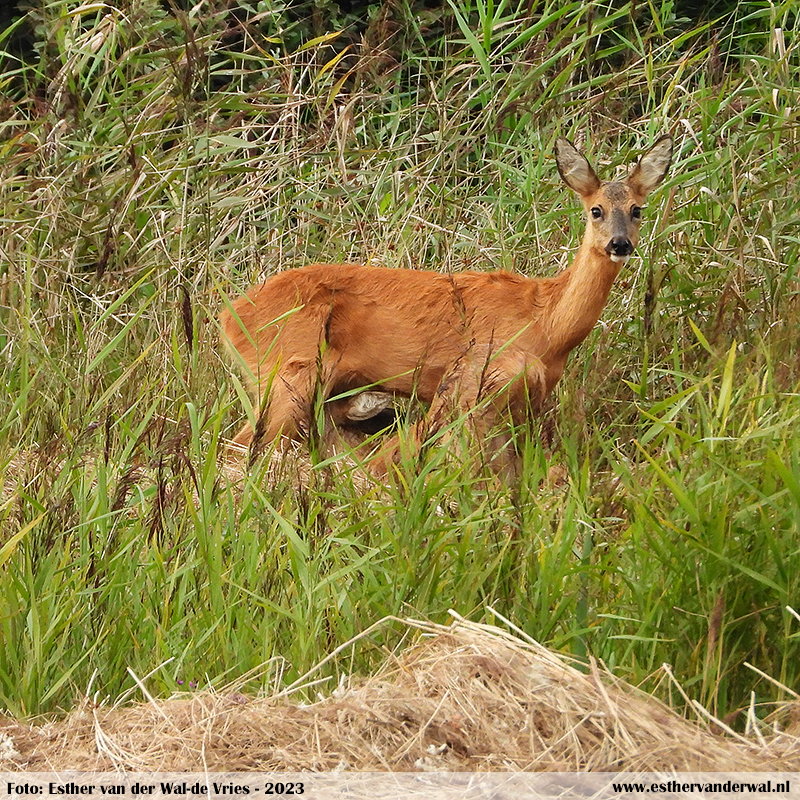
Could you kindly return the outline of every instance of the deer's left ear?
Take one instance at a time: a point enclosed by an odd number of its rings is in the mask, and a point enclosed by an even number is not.
[[[658,139],[654,145],[642,156],[627,178],[627,182],[632,191],[643,196],[648,194],[659,185],[666,175],[671,162],[673,149],[673,141],[671,136],[665,135]]]

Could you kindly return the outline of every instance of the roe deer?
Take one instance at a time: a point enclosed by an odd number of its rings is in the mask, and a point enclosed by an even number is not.
[[[230,304],[222,313],[221,324],[226,343],[249,374],[262,415],[258,439],[301,439],[311,428],[315,395],[325,400],[328,418],[345,425],[383,411],[392,396],[415,396],[430,406],[426,420],[439,420],[451,407],[466,411],[481,405],[475,416],[479,434],[486,433],[503,414],[517,424],[536,411],[561,376],[570,351],[586,338],[602,312],[617,274],[630,257],[638,241],[644,199],[664,179],[672,158],[672,138],[663,135],[640,159],[624,180],[602,183],[586,158],[564,137],[556,140],[555,160],[562,179],[580,198],[588,215],[585,235],[571,265],[553,278],[529,278],[503,271],[444,273],[348,264],[315,264],[278,273]],[[233,440],[246,446],[254,436],[249,424]]]

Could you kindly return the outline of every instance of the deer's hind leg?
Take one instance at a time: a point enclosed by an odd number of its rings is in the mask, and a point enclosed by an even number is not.
[[[260,412],[254,430],[248,422],[231,441],[240,447],[248,447],[255,438],[255,445],[267,444],[278,439],[299,440],[308,435],[312,423],[315,395],[320,380],[319,365],[316,359],[312,360],[289,358],[278,366],[270,377],[262,382],[258,388],[259,401],[255,412]]]
[[[315,400],[321,392],[323,401],[327,393],[327,381],[318,359],[310,360],[295,358],[289,358],[280,368],[272,381],[266,411],[266,425],[263,436],[268,441],[273,441],[279,437],[291,440],[303,439],[309,435],[314,417]]]

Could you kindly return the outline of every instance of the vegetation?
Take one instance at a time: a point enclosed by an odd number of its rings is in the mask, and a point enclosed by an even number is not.
[[[17,716],[70,708],[83,693],[116,698],[143,679],[153,694],[238,680],[250,691],[294,680],[328,653],[387,614],[446,621],[449,607],[474,620],[491,619],[489,605],[536,639],[580,658],[602,658],[616,673],[682,704],[660,665],[667,663],[689,697],[720,715],[786,698],[800,676],[800,379],[799,2],[748,2],[721,20],[689,19],[671,3],[456,0],[432,6],[400,0],[347,11],[323,4],[309,17],[279,1],[175,5],[146,0],[91,5],[48,0],[6,23],[0,78],[0,368],[6,390],[0,397],[0,704]],[[551,275],[566,264],[584,226],[575,202],[558,180],[552,153],[557,135],[575,138],[607,175],[627,165],[664,130],[677,136],[674,168],[651,202],[639,255],[628,264],[595,331],[574,354],[541,428],[524,443],[525,475],[511,487],[434,446],[387,487],[368,483],[344,462],[306,467],[260,459],[237,482],[219,461],[225,443],[248,412],[243,384],[218,347],[218,310],[254,280],[311,261],[361,261],[442,270],[505,268],[533,275]],[[399,640],[387,626],[329,664],[330,672],[365,672]],[[547,479],[551,464],[565,472],[563,486]]]

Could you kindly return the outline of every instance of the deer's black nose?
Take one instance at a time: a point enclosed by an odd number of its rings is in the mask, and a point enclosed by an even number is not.
[[[614,237],[609,242],[605,249],[609,255],[622,256],[628,256],[632,254],[633,250],[633,245],[629,238],[625,237]]]

